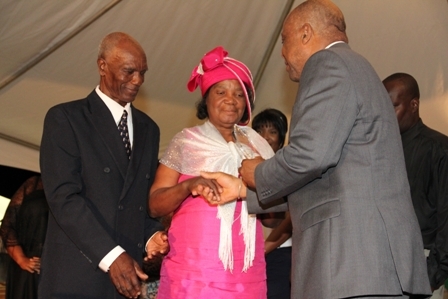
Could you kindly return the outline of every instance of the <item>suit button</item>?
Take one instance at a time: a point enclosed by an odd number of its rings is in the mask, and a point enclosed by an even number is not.
[[[102,170],[106,173],[109,173],[110,172],[110,168],[108,167],[107,167]]]
[[[123,205],[119,205],[118,208],[119,210],[123,210],[124,208],[124,206]]]
[[[139,209],[139,211],[143,211],[144,210],[143,206],[140,206]]]
[[[142,248],[143,246],[143,244],[141,243],[139,243],[137,244],[138,248]]]
[[[147,173],[146,175],[146,179],[149,179],[150,178],[150,174]]]

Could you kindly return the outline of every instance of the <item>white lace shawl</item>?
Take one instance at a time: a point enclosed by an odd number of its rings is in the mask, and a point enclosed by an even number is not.
[[[234,134],[237,142],[226,142],[220,133],[208,120],[202,125],[185,129],[178,133],[171,141],[160,162],[170,168],[182,174],[193,176],[199,176],[200,171],[214,172],[221,171],[238,177],[238,169],[243,159],[259,156],[268,159],[274,155],[272,148],[262,137],[251,128],[235,125]],[[223,264],[225,270],[233,271],[232,230],[236,201],[227,204],[218,206],[217,218],[221,220],[220,231],[219,257]],[[242,200],[241,219],[241,232],[243,236],[245,245],[244,266],[242,271],[246,272],[252,265],[255,253],[256,215],[248,215],[246,200]]]

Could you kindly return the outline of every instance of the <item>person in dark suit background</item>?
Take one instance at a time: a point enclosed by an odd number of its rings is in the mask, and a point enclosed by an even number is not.
[[[40,162],[43,184],[50,210],[46,240],[44,246],[41,264],[41,279],[39,285],[39,299],[58,298],[117,298],[121,297],[136,298],[141,292],[141,281],[147,278],[141,268],[142,258],[146,248],[148,256],[165,253],[168,249],[167,239],[161,224],[147,214],[146,204],[149,188],[153,181],[158,162],[158,154],[160,133],[157,124],[145,114],[135,108],[132,104],[143,82],[147,68],[146,55],[138,42],[126,33],[114,32],[104,37],[100,44],[97,64],[100,76],[100,84],[84,99],[57,105],[51,108],[46,115],[41,145]]]
[[[407,174],[411,190],[411,196],[421,230],[427,260],[429,280],[435,296],[443,292],[440,288],[448,278],[448,141],[447,136],[430,128],[425,125],[419,115],[420,92],[418,84],[414,77],[405,73],[395,73],[384,79],[383,84],[388,92],[396,112],[404,152]]]
[[[263,212],[289,208],[293,229],[292,262],[292,298],[407,298],[411,295],[430,295],[430,289],[423,252],[423,244],[410,195],[397,121],[387,93],[380,79],[367,60],[350,49],[343,14],[333,2],[324,0],[308,0],[296,7],[285,20],[282,33],[282,53],[290,79],[300,84],[290,123],[289,144],[277,152],[274,157],[265,161],[259,158],[242,161],[240,171],[245,187],[240,180],[220,173],[203,173],[204,178],[217,179],[221,186],[219,198],[211,198],[210,202],[222,204],[239,196],[247,199],[249,212]],[[282,196],[288,196],[288,202],[271,209],[262,209]]]

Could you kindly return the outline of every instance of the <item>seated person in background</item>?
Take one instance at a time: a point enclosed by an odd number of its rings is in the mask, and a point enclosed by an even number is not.
[[[417,82],[411,75],[404,73],[394,73],[382,81],[385,86],[393,103],[399,124],[407,173],[411,191],[412,200],[422,234],[425,251],[427,258],[428,273],[432,290],[438,290],[448,278],[448,144],[448,137],[424,125],[419,115],[419,88]],[[433,296],[444,291],[440,290],[435,292]]]
[[[160,217],[174,212],[168,234],[171,249],[162,264],[160,284],[157,299],[216,298],[266,298],[266,275],[262,228],[260,222],[255,215],[248,215],[246,201],[239,199],[228,205],[212,206],[205,200],[212,192],[216,194],[217,190],[214,181],[202,179],[199,175],[201,170],[222,171],[236,177],[242,159],[261,155],[265,158],[271,157],[274,153],[266,141],[252,129],[246,126],[249,122],[255,96],[251,73],[243,63],[227,56],[227,52],[220,46],[205,54],[198,67],[193,70],[187,89],[193,91],[199,86],[203,97],[197,105],[197,118],[207,120],[204,124],[183,130],[174,137],[160,161],[154,183],[150,189],[149,207],[151,216]]]
[[[40,272],[40,259],[47,226],[48,214],[48,208],[40,176],[33,176],[24,182],[18,190],[14,194],[6,211],[0,230],[1,236],[7,251],[12,260],[9,264],[6,285],[6,299],[32,299],[37,298],[38,275]]]
[[[268,299],[290,299],[290,275],[291,269],[292,223],[288,212],[286,212],[286,216],[280,224],[272,230],[263,226],[265,238],[265,251],[268,295]],[[252,122],[252,128],[264,138],[272,148],[275,153],[283,147],[288,127],[286,116],[280,111],[276,109],[265,109],[255,116]],[[273,218],[278,218],[282,213],[259,214],[260,219]]]

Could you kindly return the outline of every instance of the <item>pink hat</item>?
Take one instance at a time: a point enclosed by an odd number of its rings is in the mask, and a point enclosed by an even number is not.
[[[246,125],[249,123],[251,116],[251,107],[247,90],[245,84],[251,89],[253,96],[253,101],[255,101],[255,92],[252,80],[252,75],[249,69],[241,62],[227,56],[228,53],[223,47],[219,46],[205,54],[201,60],[199,65],[193,69],[192,73],[187,85],[189,91],[192,92],[200,85],[202,97],[212,85],[223,80],[231,80],[235,79],[239,81],[244,91],[246,99],[246,109],[248,113],[248,120],[244,123],[238,123],[241,125]]]

